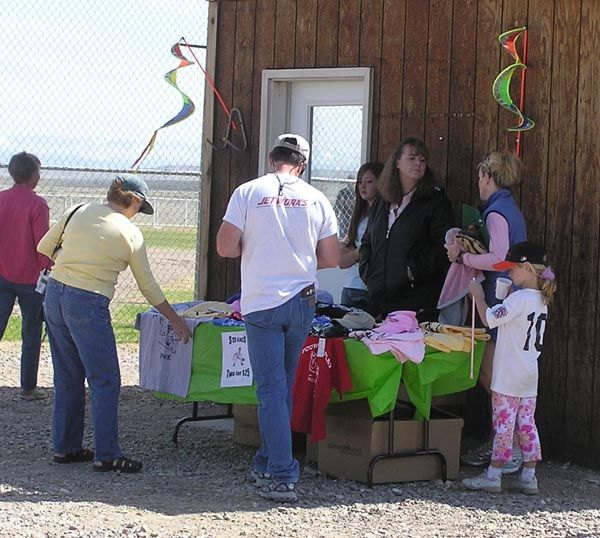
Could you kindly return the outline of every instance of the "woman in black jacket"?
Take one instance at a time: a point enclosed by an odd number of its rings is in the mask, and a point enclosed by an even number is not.
[[[420,321],[437,320],[436,306],[449,264],[444,246],[446,231],[453,226],[453,215],[450,201],[435,183],[432,171],[427,165],[428,153],[424,143],[416,138],[405,138],[389,157],[380,176],[378,184],[380,195],[371,208],[368,227],[360,248],[360,275],[367,286],[373,314],[384,317],[394,310],[414,310]]]

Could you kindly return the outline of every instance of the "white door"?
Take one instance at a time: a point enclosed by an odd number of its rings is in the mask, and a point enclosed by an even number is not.
[[[264,166],[269,147],[268,141],[283,131],[296,133],[306,137],[311,145],[311,157],[305,178],[314,186],[324,192],[334,207],[340,228],[340,239],[346,234],[354,203],[354,184],[359,166],[368,159],[370,120],[371,115],[370,102],[370,70],[363,68],[343,69],[271,70],[263,72],[263,83],[261,137],[262,172],[266,171]],[[319,288],[331,293],[336,303],[340,301],[341,290],[344,284],[345,272],[339,269],[318,270]]]

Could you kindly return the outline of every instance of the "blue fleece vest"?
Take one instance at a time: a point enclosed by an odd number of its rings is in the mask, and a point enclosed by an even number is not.
[[[484,221],[490,213],[496,212],[503,216],[506,220],[508,224],[509,240],[509,246],[527,240],[527,232],[525,220],[513,197],[512,193],[507,189],[501,189],[493,194],[481,206]],[[485,271],[485,280],[483,284],[486,300],[489,306],[501,302],[495,298],[495,287],[496,279],[502,276],[508,276],[508,272]]]
[[[511,246],[515,244],[526,240],[527,236],[526,224],[523,216],[515,201],[511,192],[507,189],[501,189],[490,196],[490,198],[480,207],[483,211],[483,217],[484,221],[490,213],[495,212],[500,214],[506,219],[509,229],[509,245]]]

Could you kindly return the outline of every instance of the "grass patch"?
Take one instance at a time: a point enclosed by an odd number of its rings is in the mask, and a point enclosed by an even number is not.
[[[12,315],[9,319],[4,335],[3,340],[8,341],[19,341],[21,338],[21,320],[20,316]]]
[[[197,233],[196,229],[184,228],[164,228],[140,227],[144,236],[146,247],[155,247],[178,248],[186,250],[196,250]]]
[[[118,344],[127,343],[136,343],[139,338],[139,332],[134,327],[137,314],[148,310],[151,306],[146,303],[121,303],[111,309],[112,324],[116,340]],[[3,339],[7,341],[19,341],[21,332],[21,320],[20,316],[13,315],[9,319],[8,325]],[[166,290],[165,294],[170,303],[179,303],[193,300],[193,292],[180,290]]]
[[[139,337],[139,331],[134,327],[137,314],[146,311],[151,307],[146,303],[142,304],[136,303],[125,303],[117,306],[112,310],[113,329],[117,343],[134,343],[138,341]],[[179,303],[193,300],[193,291],[171,290],[166,290],[165,294],[169,303]]]

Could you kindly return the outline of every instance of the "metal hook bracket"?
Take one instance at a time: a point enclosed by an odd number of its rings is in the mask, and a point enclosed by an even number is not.
[[[232,108],[229,114],[224,136],[223,136],[221,145],[214,144],[212,141],[208,140],[212,148],[217,151],[224,150],[228,146],[237,151],[245,151],[247,147],[247,140],[242,115],[239,109],[235,108]],[[242,142],[241,144],[237,144],[232,141],[232,127],[233,125],[236,131],[239,129],[241,136]]]

